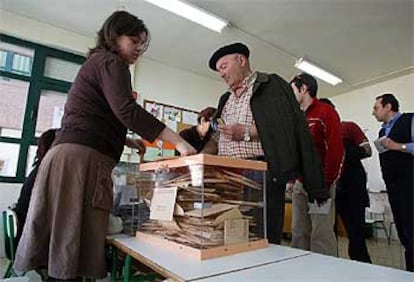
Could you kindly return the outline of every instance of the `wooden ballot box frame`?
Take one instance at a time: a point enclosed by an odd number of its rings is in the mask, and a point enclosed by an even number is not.
[[[266,208],[264,179],[261,190],[262,194],[260,204],[263,209],[263,233],[262,237],[257,237],[252,240],[250,238],[246,241],[229,244],[222,244],[218,246],[208,247],[209,248],[191,246],[167,239],[164,237],[147,231],[143,232],[139,229],[136,233],[136,237],[140,242],[144,242],[188,256],[198,260],[202,260],[231,255],[268,247],[268,241],[266,238],[266,217],[265,212]],[[222,168],[223,169],[234,169],[260,171],[265,175],[268,165],[264,162],[251,160],[237,159],[220,156],[204,154],[199,154],[194,156],[178,157],[140,164],[139,171],[158,171],[161,169],[179,169],[183,167],[188,167],[194,165],[198,165]],[[236,181],[242,181],[240,178]],[[204,182],[201,186],[204,188]]]

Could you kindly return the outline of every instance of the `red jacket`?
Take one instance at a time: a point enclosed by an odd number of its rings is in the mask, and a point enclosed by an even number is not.
[[[324,168],[325,184],[326,182],[327,189],[339,179],[344,157],[344,151],[341,133],[341,124],[339,116],[335,110],[330,106],[319,101],[318,99],[314,98],[312,103],[305,112],[308,125],[317,153]]]

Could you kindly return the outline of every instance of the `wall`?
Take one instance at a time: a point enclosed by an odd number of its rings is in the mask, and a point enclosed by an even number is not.
[[[220,96],[226,89],[224,82],[209,79],[189,72],[179,71],[175,68],[146,59],[141,61],[137,66],[135,73],[135,85],[139,95],[139,101],[142,105],[142,99],[147,99],[156,101],[197,111],[209,106],[216,107]]]

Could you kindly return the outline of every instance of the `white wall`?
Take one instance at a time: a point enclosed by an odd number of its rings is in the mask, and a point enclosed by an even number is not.
[[[188,72],[178,70],[175,68],[146,59],[141,61],[137,66],[135,73],[135,87],[139,94],[140,103],[142,103],[142,99],[146,99],[182,107],[197,111],[209,106],[216,107],[220,96],[226,89],[224,82],[207,78]]]

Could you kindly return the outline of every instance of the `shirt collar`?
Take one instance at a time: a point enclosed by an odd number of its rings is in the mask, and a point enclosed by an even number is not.
[[[257,76],[257,72],[255,71],[254,70],[251,74],[244,78],[241,84],[243,89],[242,93],[246,92],[254,82],[256,80]],[[234,94],[234,91],[230,88],[227,90],[233,94]]]
[[[401,115],[400,111],[399,113],[398,111],[392,118],[389,122],[384,122],[381,127],[384,128],[391,128],[399,118]]]

